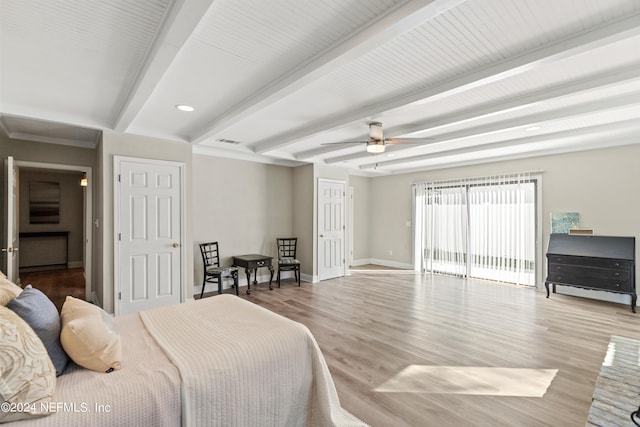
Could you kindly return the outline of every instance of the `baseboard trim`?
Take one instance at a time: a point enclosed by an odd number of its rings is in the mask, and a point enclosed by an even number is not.
[[[412,270],[415,268],[412,264],[402,262],[373,258],[368,259],[361,259],[353,261],[352,266],[360,266],[370,264],[380,265],[383,266],[397,268]]]
[[[238,272],[238,281],[240,288],[247,286],[247,277],[242,267]],[[260,274],[257,276],[258,286],[260,286],[268,283],[270,279],[270,274]],[[223,291],[231,288],[233,284],[233,279],[229,277],[223,277],[223,281],[222,285]],[[281,280],[292,278],[294,277],[293,271],[283,271],[281,274]],[[217,287],[215,283],[208,283],[204,291],[207,292],[217,291]],[[202,283],[195,285],[194,283],[193,289],[194,295],[200,295],[202,288]],[[276,286],[277,280],[277,270],[274,271],[272,286]],[[301,274],[301,281],[307,281],[308,276],[304,274]],[[253,275],[251,284],[253,285]]]

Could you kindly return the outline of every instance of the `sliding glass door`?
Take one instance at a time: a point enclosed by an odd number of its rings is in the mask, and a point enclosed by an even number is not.
[[[416,260],[422,271],[443,273],[508,282],[525,285],[535,285],[536,198],[536,181],[528,176],[515,175],[507,177],[415,184]]]

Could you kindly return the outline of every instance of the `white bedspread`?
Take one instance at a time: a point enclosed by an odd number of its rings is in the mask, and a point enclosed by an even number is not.
[[[115,326],[122,339],[122,369],[108,373],[95,372],[76,366],[71,367],[58,377],[52,406],[58,411],[45,417],[18,421],[1,425],[5,427],[96,427],[123,427],[127,426],[144,427],[178,427],[181,421],[180,378],[179,372],[146,330],[137,314],[115,318]]]
[[[142,312],[140,316],[148,330],[178,368],[182,379],[182,425],[187,426],[363,426],[363,423],[341,408],[332,378],[315,339],[305,326],[232,295],[220,295],[204,299]]]

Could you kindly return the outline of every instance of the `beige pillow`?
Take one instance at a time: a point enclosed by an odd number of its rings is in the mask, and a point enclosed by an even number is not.
[[[0,422],[7,422],[49,414],[49,404],[55,391],[56,379],[56,372],[45,347],[30,326],[15,313],[4,306],[0,306],[0,334],[2,338],[0,348],[0,396],[3,408],[0,412]]]
[[[12,299],[18,296],[22,292],[22,288],[16,285],[5,277],[0,276],[0,305],[5,306]]]
[[[97,306],[82,300],[67,295],[61,311],[62,328],[60,338],[61,343],[65,351],[74,362],[85,368],[100,372],[109,372],[113,370],[119,370],[121,366],[121,343],[119,334],[115,331],[113,318],[103,310]]]

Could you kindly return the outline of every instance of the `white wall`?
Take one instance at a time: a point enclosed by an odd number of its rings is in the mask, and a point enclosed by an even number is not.
[[[218,241],[221,258],[221,265],[227,266],[232,264],[232,256],[244,254],[260,254],[277,257],[276,237],[288,237],[292,235],[293,213],[293,168],[239,160],[219,158],[202,155],[193,155],[193,190],[195,205],[193,212],[194,258],[193,269],[194,279],[197,286],[202,283],[203,269],[198,243],[213,241]],[[265,269],[258,269],[259,281],[264,277],[269,278],[269,271]],[[239,277],[241,286],[246,285],[246,277],[241,270]]]

